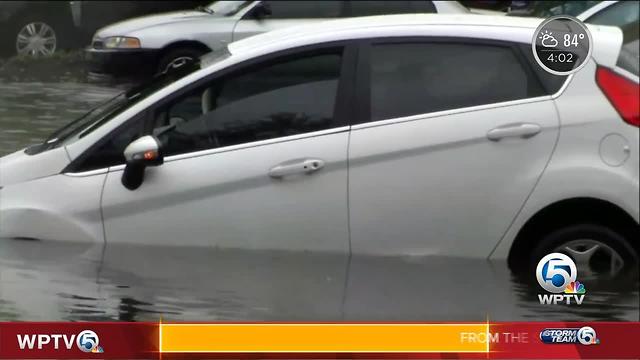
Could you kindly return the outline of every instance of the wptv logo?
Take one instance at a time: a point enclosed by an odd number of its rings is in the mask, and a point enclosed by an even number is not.
[[[86,353],[104,353],[103,349],[99,344],[99,337],[93,330],[84,330],[77,334],[17,334],[18,347],[22,350],[59,350],[63,349],[72,350],[74,343],[79,350]]]
[[[567,255],[560,253],[552,253],[542,258],[539,262],[536,269],[536,275],[539,285],[550,294],[538,294],[540,304],[547,305],[568,304],[575,303],[581,305],[584,299],[586,291],[585,286],[576,280],[577,276],[577,269],[573,260]]]

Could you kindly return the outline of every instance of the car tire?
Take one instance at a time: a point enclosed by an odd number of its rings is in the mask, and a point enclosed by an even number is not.
[[[632,271],[637,271],[639,263],[638,251],[631,245],[631,241],[619,232],[609,227],[598,224],[574,224],[554,230],[543,236],[532,252],[531,261],[529,265],[530,274],[534,274],[538,263],[545,255],[555,252],[564,253],[573,259],[578,269],[579,279],[590,278],[595,279],[614,278]]]
[[[160,57],[157,68],[157,73],[161,73],[167,70],[172,67],[176,68],[183,65],[187,63],[195,60],[206,52],[200,49],[194,48],[178,48],[170,50]]]

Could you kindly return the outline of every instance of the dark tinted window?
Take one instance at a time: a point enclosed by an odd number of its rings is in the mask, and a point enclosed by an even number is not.
[[[196,90],[165,108],[157,114],[154,133],[158,135],[163,143],[165,155],[170,155],[275,138],[331,128],[334,124],[334,107],[340,74],[341,60],[341,50],[338,49],[289,58],[244,70],[214,81],[210,84]]]
[[[521,44],[520,46],[521,52],[525,58],[528,62],[530,67],[535,74],[536,77],[540,82],[545,91],[546,94],[552,95],[558,92],[565,82],[568,76],[564,75],[555,75],[548,72],[541,67],[537,62],[534,57],[530,44]]]
[[[349,1],[350,12],[350,16],[367,16],[393,14],[414,13],[436,13],[435,7],[431,1],[408,1],[398,0],[396,1]]]
[[[334,18],[341,17],[342,15],[344,5],[342,1],[267,1],[266,3],[270,6],[272,14],[267,17],[270,19],[293,19],[316,18]]]
[[[371,50],[371,120],[379,120],[465,107],[519,99],[545,94],[535,79],[533,80],[510,47],[487,45],[452,43],[408,43],[404,44],[386,44],[374,45]]]

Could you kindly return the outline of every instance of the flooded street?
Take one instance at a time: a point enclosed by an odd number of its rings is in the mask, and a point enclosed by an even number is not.
[[[167,320],[197,321],[234,320],[311,321],[440,321],[544,321],[640,320],[640,294],[637,268],[615,281],[577,278],[587,286],[583,305],[539,305],[537,294],[543,292],[532,273],[524,279],[515,278],[505,263],[431,256],[410,258],[370,257],[327,254],[247,251],[189,247],[86,244],[0,239],[0,321],[24,320],[39,321],[63,320],[67,321],[98,320],[148,321]],[[84,84],[0,83],[0,155],[7,154],[42,140],[55,129],[81,115],[95,105],[113,96],[121,90]],[[180,243],[182,238],[162,243]]]
[[[7,154],[43,140],[56,129],[86,113],[91,108],[122,91],[117,89],[74,83],[0,83],[0,156]]]

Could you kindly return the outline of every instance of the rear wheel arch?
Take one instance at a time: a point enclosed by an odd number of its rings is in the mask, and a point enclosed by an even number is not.
[[[508,264],[511,269],[517,271],[525,270],[529,263],[529,258],[541,238],[555,230],[574,225],[587,223],[601,225],[611,229],[623,236],[635,250],[637,254],[640,253],[640,226],[629,213],[620,207],[610,202],[596,198],[582,197],[562,200],[551,204],[540,210],[521,227],[510,249],[508,257]]]

